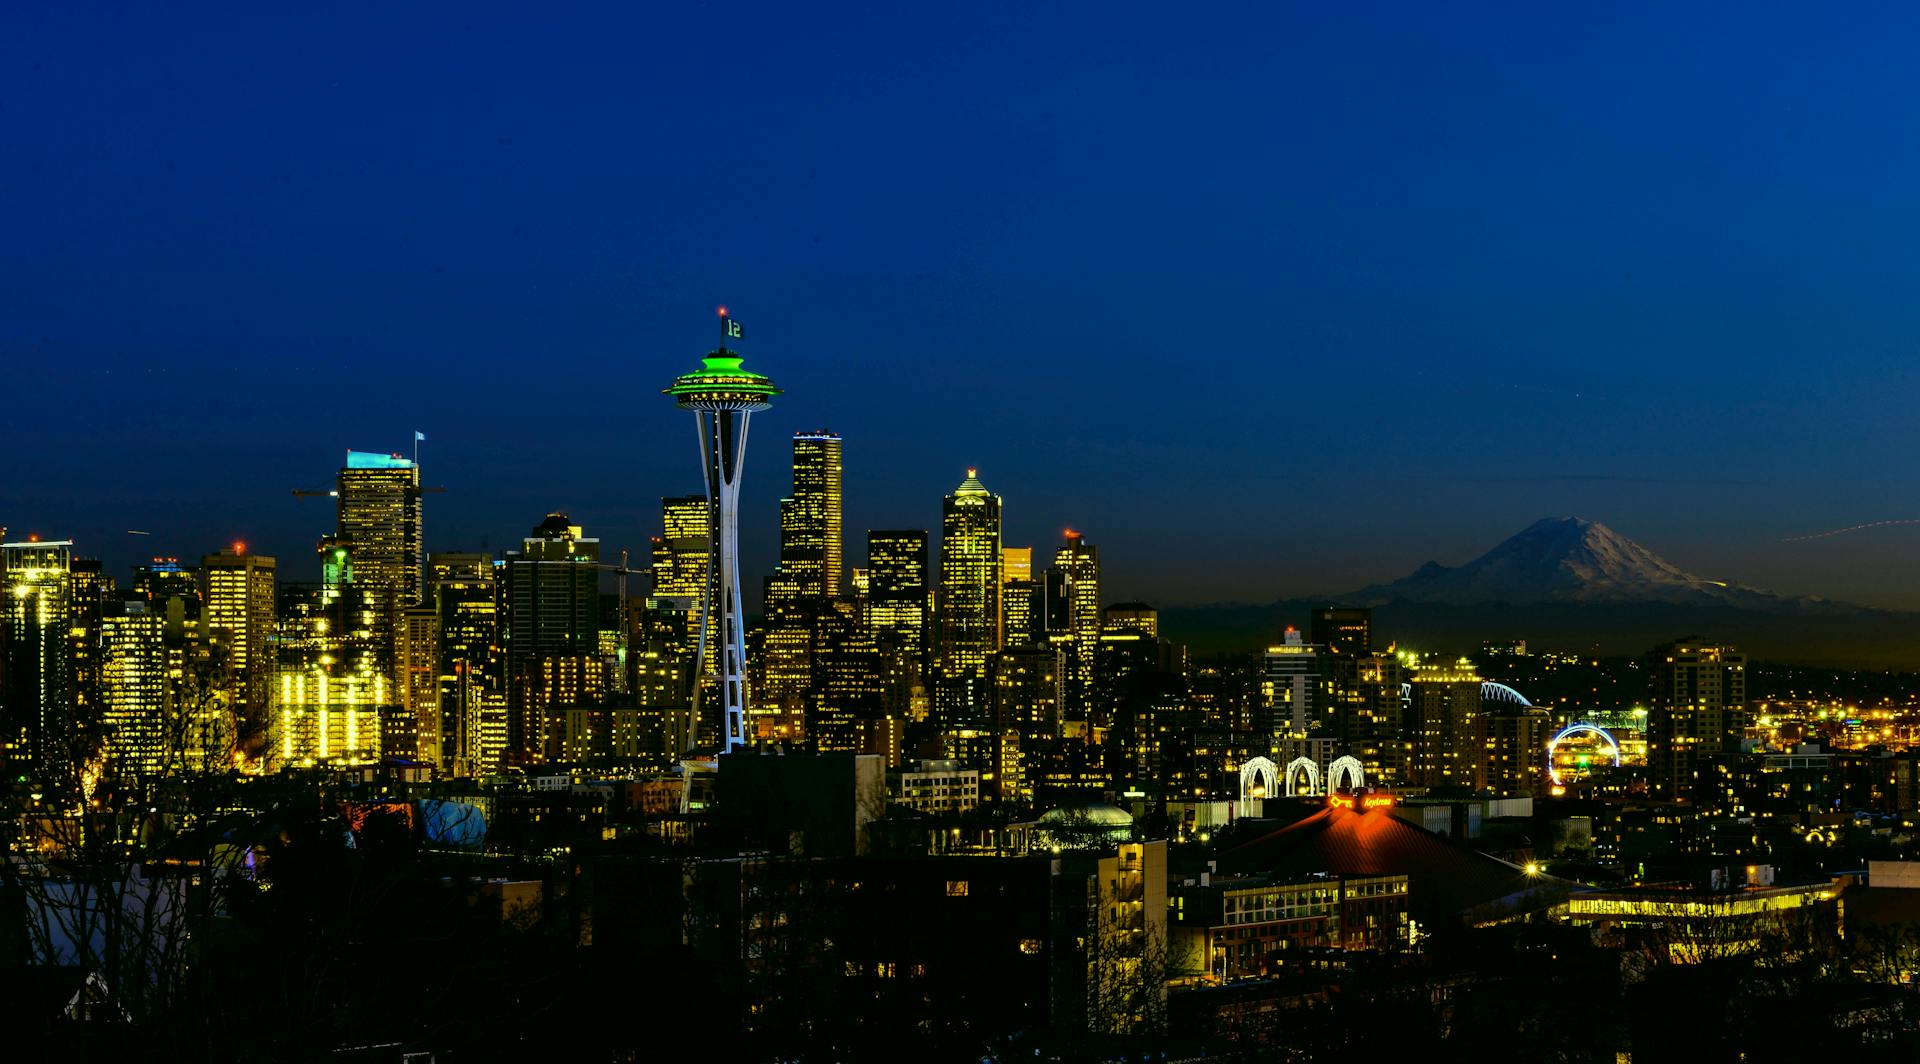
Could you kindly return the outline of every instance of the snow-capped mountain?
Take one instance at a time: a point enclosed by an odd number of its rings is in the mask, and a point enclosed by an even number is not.
[[[1542,519],[1472,561],[1455,568],[1429,562],[1410,575],[1388,584],[1372,586],[1340,598],[1360,604],[1383,604],[1394,601],[1452,605],[1566,603],[1666,603],[1680,605],[1721,605],[1764,610],[1794,609],[1823,604],[1822,600],[1791,598],[1693,575],[1603,524],[1580,517]]]

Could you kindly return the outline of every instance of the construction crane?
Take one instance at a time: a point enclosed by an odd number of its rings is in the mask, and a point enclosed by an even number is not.
[[[648,575],[651,569],[635,569],[629,567],[629,552],[623,548],[620,553],[620,564],[616,565],[609,563],[592,563],[598,570],[617,573],[616,592],[619,611],[618,615],[622,640],[626,638],[629,629],[627,585],[627,575],[632,574]]]

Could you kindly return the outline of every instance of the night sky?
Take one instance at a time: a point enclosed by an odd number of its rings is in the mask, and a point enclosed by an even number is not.
[[[346,449],[403,450],[424,430],[429,549],[505,549],[557,506],[617,550],[658,531],[658,497],[700,490],[692,421],[658,392],[712,344],[721,302],[744,322],[746,362],[788,390],[754,425],[743,524],[751,588],[769,565],[791,431],[824,426],[846,435],[848,559],[863,559],[865,528],[938,527],[940,499],[973,464],[1006,502],[1009,542],[1051,547],[1069,524],[1101,547],[1112,598],[1261,601],[1396,578],[1428,558],[1458,564],[1540,516],[1576,513],[1603,521],[1704,576],[1878,604],[1920,607],[1919,525],[1783,544],[1795,534],[1920,513],[1912,461],[1920,347],[1920,17],[1912,7],[1468,5],[947,5],[555,5],[540,14],[463,5],[308,5],[265,21],[259,6],[7,4],[0,18],[0,526],[68,538],[119,569],[152,552],[196,556],[239,537],[282,558],[282,579],[314,579],[312,544],[334,521],[329,500],[294,500],[289,489],[328,487]]]

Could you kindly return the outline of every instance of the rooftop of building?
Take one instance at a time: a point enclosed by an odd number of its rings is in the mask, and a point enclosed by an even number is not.
[[[970,467],[966,471],[966,476],[954,493],[955,497],[970,496],[985,496],[991,494],[978,477],[978,469]]]
[[[347,451],[345,468],[351,470],[382,469],[410,469],[415,467],[414,462],[396,453],[380,453],[351,450]]]
[[[769,398],[782,393],[767,376],[744,369],[742,355],[722,346],[703,356],[703,367],[680,376],[663,393],[684,399],[714,392],[739,393]]]
[[[1410,879],[1413,910],[1423,921],[1484,920],[1503,913],[1540,910],[1579,885],[1541,874],[1459,845],[1397,817],[1387,808],[1358,811],[1330,806],[1303,819],[1224,851],[1217,860],[1222,874],[1260,874],[1288,876],[1320,872],[1349,875],[1406,874]]]

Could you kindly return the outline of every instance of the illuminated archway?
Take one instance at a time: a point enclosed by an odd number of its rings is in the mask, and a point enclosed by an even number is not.
[[[1482,702],[1517,706],[1524,708],[1531,707],[1532,703],[1523,695],[1515,689],[1507,685],[1491,681],[1484,681],[1481,686],[1481,694]]]
[[[1241,774],[1240,796],[1243,807],[1255,797],[1277,797],[1281,794],[1277,766],[1267,757],[1257,756],[1244,763]],[[1257,786],[1260,790],[1259,796],[1254,793]]]
[[[1320,793],[1320,776],[1318,766],[1311,758],[1303,756],[1294,760],[1287,765],[1285,773],[1285,792],[1291,796],[1312,796]],[[1304,776],[1304,787],[1300,784]]]
[[[1611,733],[1597,725],[1589,723],[1575,723],[1569,725],[1553,736],[1546,744],[1546,765],[1549,778],[1553,786],[1560,787],[1564,784],[1558,768],[1555,763],[1555,754],[1560,743],[1570,736],[1583,733],[1595,735],[1604,741],[1610,750],[1613,767],[1618,768],[1622,763],[1620,745]]]
[[[1365,785],[1364,766],[1358,759],[1350,755],[1346,755],[1334,760],[1329,767],[1326,790],[1330,794],[1341,790],[1356,791],[1363,789]]]

